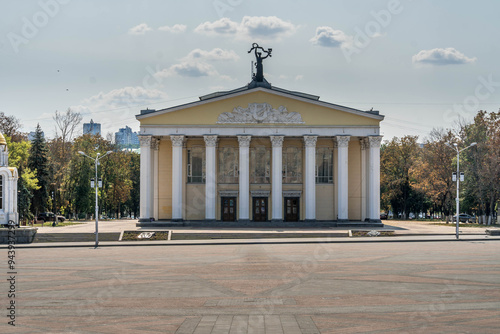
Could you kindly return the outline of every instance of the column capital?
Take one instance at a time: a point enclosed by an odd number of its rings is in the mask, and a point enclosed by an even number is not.
[[[370,148],[375,147],[380,147],[382,138],[382,136],[369,136],[367,137],[368,145]]]
[[[218,139],[218,136],[216,135],[203,135],[206,146],[207,147],[216,147]]]
[[[156,150],[156,152],[159,148],[159,142],[160,140],[158,138],[154,137],[152,138],[151,139],[151,143],[150,145],[151,149]]]
[[[241,136],[237,136],[239,144],[239,147],[249,147],[250,145],[251,140],[251,136],[247,135],[243,135]]]
[[[365,137],[361,137],[359,138],[360,142],[361,150],[365,150],[369,148],[368,139]]]
[[[149,147],[151,146],[152,136],[145,136],[141,135],[140,137],[139,135],[140,146],[143,147]]]
[[[337,147],[348,147],[348,145],[350,140],[350,136],[336,136],[336,143]]]
[[[272,135],[270,137],[272,144],[273,147],[282,147],[284,139],[284,136],[276,136]]]
[[[172,146],[183,146],[183,144],[185,136],[183,135],[171,135],[170,138],[172,142]]]
[[[317,139],[318,138],[317,136],[305,135],[304,138],[304,142],[306,147],[316,147]]]

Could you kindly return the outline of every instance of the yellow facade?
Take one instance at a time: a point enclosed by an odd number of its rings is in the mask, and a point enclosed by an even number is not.
[[[375,113],[364,112],[311,99],[304,98],[264,89],[257,89],[199,101],[194,103],[138,115],[141,126],[141,136],[150,136],[159,138],[157,175],[152,178],[158,182],[157,197],[153,198],[157,210],[154,219],[165,220],[173,219],[173,204],[172,184],[174,169],[172,136],[178,135],[184,138],[182,150],[182,218],[189,221],[204,220],[207,208],[206,187],[204,183],[188,183],[187,172],[187,151],[197,147],[205,150],[206,146],[204,135],[218,135],[215,157],[216,198],[215,207],[215,220],[222,220],[222,209],[221,197],[225,194],[238,194],[239,183],[220,183],[217,179],[219,172],[219,159],[218,148],[231,147],[238,151],[239,147],[237,135],[251,135],[250,150],[260,147],[265,147],[272,151],[270,136],[284,134],[282,149],[283,153],[290,147],[295,147],[301,152],[302,162],[302,174],[306,172],[306,155],[305,136],[317,136],[316,148],[329,148],[333,154],[333,183],[315,183],[315,219],[321,221],[335,221],[339,213],[338,157],[339,150],[335,144],[337,136],[350,136],[348,147],[348,175],[347,180],[348,216],[350,220],[360,220],[367,216],[364,211],[366,197],[362,172],[362,155],[367,153],[362,149],[360,140],[369,136],[378,136],[379,124],[383,117]],[[223,124],[217,123],[221,113],[231,113],[237,107],[246,108],[255,103],[267,103],[274,109],[285,107],[287,111],[299,113],[302,118],[302,123],[287,124],[279,123]],[[304,177],[301,183],[282,183],[283,200],[287,194],[300,194],[299,211],[299,221],[307,220],[305,195],[307,191]],[[271,220],[273,181],[271,173],[269,183],[259,184],[250,183],[248,187],[250,193],[257,192],[269,194],[268,201],[267,220]],[[248,196],[249,219],[253,220],[252,195]],[[234,195],[238,203],[238,211],[241,206],[239,195]],[[186,134],[181,131],[192,131]]]

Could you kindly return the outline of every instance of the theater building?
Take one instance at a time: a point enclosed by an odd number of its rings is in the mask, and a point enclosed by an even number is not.
[[[248,85],[231,91],[219,92],[200,97],[198,101],[159,110],[143,110],[136,118],[140,121],[141,175],[140,222],[161,221],[197,221],[208,224],[214,221],[226,221],[242,223],[257,222],[261,225],[295,221],[304,226],[322,221],[337,224],[348,222],[365,222],[380,223],[380,122],[385,118],[376,111],[363,111],[322,101],[316,96],[274,87],[260,75],[259,68]]]

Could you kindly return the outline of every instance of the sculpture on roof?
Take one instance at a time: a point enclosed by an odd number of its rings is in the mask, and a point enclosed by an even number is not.
[[[260,46],[256,43],[252,43],[252,48],[247,52],[249,53],[253,51],[254,51],[256,58],[256,65],[257,73],[255,74],[254,75],[253,79],[258,82],[264,82],[263,67],[262,61],[267,58],[271,57],[272,47],[267,50]],[[265,53],[265,56],[262,56],[263,53]]]

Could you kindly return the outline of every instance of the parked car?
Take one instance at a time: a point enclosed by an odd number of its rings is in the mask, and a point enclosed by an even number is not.
[[[45,213],[40,213],[37,218],[37,220],[42,220],[45,222],[50,221],[48,222],[54,221],[54,213],[50,212],[43,212]],[[57,222],[63,222],[65,219],[65,217],[60,215],[55,215],[56,217]]]
[[[476,218],[473,216],[466,214],[459,214],[459,222],[474,223],[476,222]],[[457,218],[456,214],[454,217],[453,215],[453,221],[455,221],[456,223]]]
[[[387,213],[381,213],[380,215],[380,219],[383,220],[387,220],[388,218],[388,217]]]

